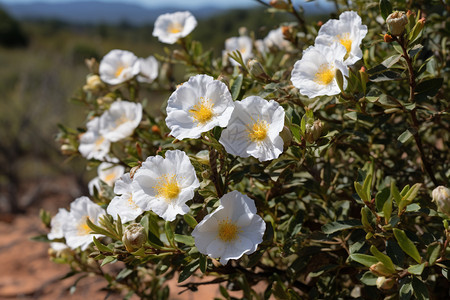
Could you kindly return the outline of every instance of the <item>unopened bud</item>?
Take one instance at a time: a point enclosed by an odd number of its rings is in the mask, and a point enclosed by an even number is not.
[[[60,149],[61,149],[61,153],[64,155],[70,155],[74,153],[75,152],[77,151],[72,147],[73,146],[67,144],[63,144]]]
[[[122,240],[128,252],[133,252],[138,249],[142,247],[142,246],[147,240],[147,236],[146,236],[144,227],[140,224],[136,223],[131,223],[133,224],[128,225],[124,232]]]
[[[89,59],[85,59],[85,63],[88,68],[89,69],[91,73],[98,73],[99,65],[95,58],[91,58]]]
[[[153,133],[160,134],[161,132],[160,127],[157,125],[152,125],[151,130]]]
[[[389,43],[391,43],[393,41],[393,37],[390,35],[386,33],[384,36],[384,42]]]
[[[248,36],[248,30],[247,28],[243,26],[244,27],[240,27],[238,30],[240,36]]]
[[[200,163],[204,165],[208,165],[210,164],[209,155],[209,151],[207,150],[200,150],[195,156],[196,160]]]
[[[293,28],[290,26],[288,26],[284,25],[286,26],[281,26],[281,30],[284,38],[288,40],[291,40],[292,38],[292,32]]]
[[[394,285],[395,283],[395,279],[393,278],[387,278],[382,276],[377,278],[376,283],[377,288],[381,290],[387,290],[391,289]]]
[[[263,67],[260,62],[259,63],[256,59],[252,59],[248,61],[247,66],[251,75],[258,79],[261,79],[265,81],[269,80],[270,78],[265,71]]]
[[[289,147],[292,141],[293,136],[291,130],[286,126],[285,125],[280,133],[280,137],[283,139],[284,145],[283,149],[287,149],[287,147]]]
[[[273,7],[279,9],[284,10],[288,8],[289,8],[289,4],[286,1],[282,0],[271,0],[269,4]]]
[[[379,263],[374,264],[370,267],[370,271],[374,274],[378,276],[383,276],[388,277],[392,275],[394,273],[386,267],[382,262],[377,262]]]
[[[366,68],[363,66],[362,66],[359,71],[360,77],[362,82],[367,83],[369,80],[368,73],[367,75]]]
[[[408,18],[405,13],[398,11],[396,11],[392,13],[387,17],[386,22],[390,31],[392,35],[397,36],[401,36],[405,29],[405,27],[408,23]]]
[[[415,17],[415,13],[410,10],[409,9],[406,13],[407,18],[408,17],[412,16]]]
[[[306,128],[305,137],[308,142],[312,144],[313,143],[319,138],[322,132],[323,126],[322,122],[319,120],[317,120],[312,123],[314,124],[306,124]]]
[[[424,25],[426,21],[426,18],[422,17],[422,18],[418,20],[418,24],[419,23],[422,25]]]
[[[439,186],[433,190],[432,193],[432,199],[436,204],[437,206],[439,211],[449,216],[450,216],[450,190],[447,188],[443,186]]]
[[[321,27],[323,25],[323,21],[318,21],[317,24],[318,27]]]
[[[87,84],[83,86],[83,90],[86,92],[91,91],[97,91],[101,89],[101,88],[105,86],[98,75],[89,75],[87,78],[86,83]]]

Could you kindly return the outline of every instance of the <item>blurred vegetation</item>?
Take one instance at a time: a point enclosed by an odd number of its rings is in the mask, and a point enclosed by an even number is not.
[[[19,199],[21,186],[26,182],[37,180],[45,176],[53,176],[63,173],[77,176],[81,189],[85,189],[87,177],[84,164],[79,161],[61,164],[62,159],[57,145],[54,141],[57,131],[57,123],[63,123],[71,128],[83,123],[81,111],[85,108],[71,104],[68,99],[80,92],[79,87],[84,85],[87,68],[83,60],[93,57],[99,60],[112,49],[126,49],[142,57],[164,52],[164,46],[152,36],[153,24],[136,27],[124,22],[118,25],[97,24],[92,25],[69,24],[59,20],[27,21],[19,23],[0,9],[0,90],[2,97],[0,101],[0,162],[3,167],[0,172],[0,211],[20,211]],[[264,36],[281,23],[294,20],[288,15],[277,13],[267,13],[263,8],[250,10],[231,10],[204,20],[199,20],[199,25],[194,32],[193,38],[203,43],[205,49],[214,49],[214,55],[220,55],[226,38],[239,35],[239,28],[245,26],[259,38]],[[148,96],[148,111],[152,114],[159,114],[161,103],[168,98],[167,92],[154,92]],[[177,66],[174,71],[175,82],[184,82],[184,70]],[[320,16],[315,16],[308,21],[320,19]]]

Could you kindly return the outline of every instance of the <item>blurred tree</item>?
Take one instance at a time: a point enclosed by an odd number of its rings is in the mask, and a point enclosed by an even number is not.
[[[6,47],[25,47],[29,44],[29,39],[22,29],[19,23],[8,14],[4,10],[0,8],[0,45]]]

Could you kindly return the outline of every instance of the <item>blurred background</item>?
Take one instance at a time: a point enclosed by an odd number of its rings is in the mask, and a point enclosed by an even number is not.
[[[82,90],[89,72],[84,60],[92,57],[99,60],[112,49],[124,49],[134,52],[139,58],[164,52],[164,47],[175,49],[177,45],[172,46],[161,44],[152,34],[154,21],[161,13],[188,10],[198,19],[198,25],[192,34],[192,38],[201,42],[204,50],[213,49],[216,57],[220,57],[226,38],[239,35],[239,28],[245,26],[259,38],[265,37],[269,31],[278,27],[283,22],[294,21],[285,14],[267,12],[267,6],[254,0],[164,0],[105,0],[88,1],[66,0],[0,0],[0,254],[0,263],[2,270],[0,277],[0,299],[103,299],[106,294],[98,291],[106,284],[102,281],[86,280],[86,285],[80,284],[75,295],[70,295],[73,279],[59,280],[68,270],[67,266],[61,267],[49,261],[47,244],[29,241],[29,237],[48,233],[39,220],[39,209],[43,208],[54,215],[59,207],[67,207],[72,200],[82,195],[87,195],[87,182],[95,176],[95,169],[87,173],[85,160],[75,158],[69,161],[60,152],[60,145],[55,141],[59,123],[71,128],[85,127],[86,112],[83,107],[70,100]],[[326,21],[335,7],[331,2],[319,0],[314,2],[294,1],[297,7],[302,6],[307,22]],[[168,93],[155,93],[149,100],[147,110],[159,115],[161,103],[169,97]],[[177,83],[185,81],[183,70],[179,70],[175,75]]]

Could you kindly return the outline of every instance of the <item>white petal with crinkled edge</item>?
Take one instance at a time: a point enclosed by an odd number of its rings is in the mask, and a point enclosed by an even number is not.
[[[132,190],[132,180],[130,176],[130,173],[126,173],[119,178],[115,183],[114,187],[114,191],[117,195],[112,199],[107,208],[107,213],[111,215],[116,221],[119,215],[123,223],[135,220],[137,217],[143,213],[143,210],[138,206],[134,200]]]
[[[151,56],[150,56],[146,58],[139,58],[138,61],[140,72],[138,76],[137,77],[138,82],[151,83],[157,78],[158,74],[158,70],[159,66],[158,62],[155,57]]]
[[[220,258],[220,263],[224,265],[231,259],[238,259],[244,254],[250,254],[256,251],[257,247],[262,241],[266,226],[262,218],[256,214],[256,207],[253,200],[237,191],[233,191],[226,194],[221,198],[219,207],[213,212],[205,217],[195,228],[192,234],[195,240],[195,244],[200,253],[206,254],[213,258]],[[225,221],[230,222],[233,226],[237,226],[236,238],[230,240],[221,240],[219,231],[221,226],[219,223]]]
[[[127,101],[117,101],[111,104],[108,110],[104,112],[100,118],[100,133],[107,139],[112,142],[116,142],[127,137],[132,135],[134,131],[138,126],[142,118],[142,106],[140,103],[136,103]]]
[[[217,126],[223,127],[227,126],[234,108],[234,103],[228,88],[223,82],[213,79],[213,77],[206,75],[198,75],[190,77],[188,81],[180,86],[177,90],[173,92],[168,101],[167,110],[166,124],[171,131],[170,134],[180,140],[187,138],[196,138],[200,137],[201,133],[206,132]],[[200,105],[204,101],[211,106],[211,111],[212,115],[210,119],[205,122],[200,122],[194,118],[193,108]]]
[[[58,212],[51,220],[51,224],[50,222],[51,227],[51,231],[47,234],[48,239],[52,240],[53,239],[63,238],[64,236],[63,226],[69,216],[69,212],[65,209],[63,208],[59,208]]]
[[[99,65],[99,72],[101,80],[111,85],[116,85],[122,83],[131,79],[139,73],[139,65],[137,62],[138,58],[132,52],[125,50],[113,49],[103,57]]]
[[[225,44],[225,48],[224,52],[227,54],[233,52],[237,50],[241,53],[244,63],[253,56],[252,49],[253,51],[253,45],[252,40],[250,37],[246,36],[241,36],[237,37],[233,37],[226,39]],[[234,65],[241,65],[235,61],[235,60],[230,58],[230,62]]]
[[[343,63],[343,59],[346,53],[345,47],[338,43],[333,43],[330,47],[322,45],[311,46],[304,51],[302,59],[296,62],[291,74],[291,80],[294,86],[299,89],[301,94],[305,95],[311,98],[318,96],[326,95],[331,96],[339,94],[340,90],[334,75],[337,68],[346,76],[348,75],[348,68]],[[333,69],[333,77],[329,84],[322,84],[316,81],[316,76],[323,65]],[[344,90],[347,85],[347,81],[344,76]]]
[[[347,66],[355,63],[362,58],[362,51],[360,47],[362,41],[368,31],[367,26],[362,24],[360,16],[355,11],[348,11],[343,13],[339,16],[339,20],[331,19],[321,26],[315,41],[315,45],[320,45],[330,46],[333,42],[341,43],[341,40],[346,40],[351,43],[346,56],[347,56],[343,63]]]
[[[251,96],[239,101],[235,102],[235,108],[230,120],[228,127],[222,133],[219,142],[223,145],[228,153],[242,157],[252,156],[256,158],[260,161],[265,161],[277,158],[283,151],[283,141],[278,134],[283,130],[285,113],[283,107],[273,100],[268,101],[258,96]],[[266,139],[256,142],[251,140],[249,135],[252,125],[258,120],[267,122],[268,127]]]
[[[93,159],[102,160],[108,155],[110,148],[110,141],[100,134],[100,118],[96,117],[87,123],[87,131],[80,136],[80,143],[78,149],[81,155],[87,159]]]
[[[158,41],[169,44],[173,44],[179,40],[180,38],[185,37],[190,34],[197,25],[197,22],[194,16],[188,11],[181,11],[183,12],[168,13],[160,15],[155,22],[153,32],[153,36],[158,37]]]
[[[173,221],[178,214],[183,215],[189,211],[189,207],[185,203],[193,198],[195,189],[200,185],[196,175],[195,170],[190,161],[188,156],[182,151],[178,150],[170,150],[166,152],[165,157],[157,156],[148,157],[139,170],[135,173],[132,185],[133,194],[133,198],[136,204],[144,211],[152,210],[158,215],[167,221]],[[157,186],[161,184],[160,180],[163,176],[167,176],[176,180],[178,188],[178,194],[172,199],[166,199],[158,193]]]
[[[70,211],[66,221],[63,226],[64,236],[66,240],[66,244],[72,249],[75,249],[81,246],[81,250],[85,250],[92,242],[94,237],[100,237],[103,235],[95,234],[89,234],[90,230],[86,223],[87,216],[94,224],[98,225],[99,217],[105,214],[105,211],[98,205],[93,202],[87,197],[83,196],[73,201],[70,206]]]

